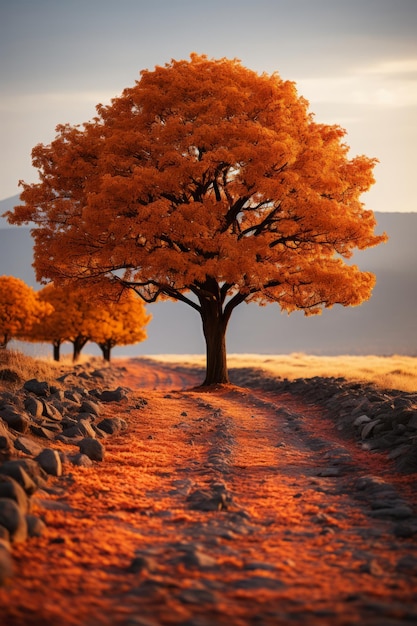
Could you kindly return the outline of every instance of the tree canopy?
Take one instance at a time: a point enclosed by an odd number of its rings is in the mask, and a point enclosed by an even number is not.
[[[23,339],[31,330],[34,324],[39,322],[50,313],[51,307],[39,300],[37,293],[29,286],[24,281],[13,276],[3,276],[0,276],[0,347],[6,348],[11,339]]]
[[[359,197],[375,182],[372,173],[376,160],[365,156],[349,157],[349,147],[344,141],[345,131],[338,126],[316,123],[305,99],[298,96],[294,83],[282,80],[278,74],[257,74],[235,60],[209,58],[192,54],[190,60],[173,61],[152,71],[142,71],[139,80],[108,105],[97,105],[97,117],[81,126],[59,125],[54,142],[33,149],[33,164],[39,170],[40,183],[23,185],[22,204],[7,215],[11,223],[35,222],[35,263],[38,279],[88,281],[98,289],[103,278],[133,289],[147,302],[169,297],[186,303],[200,314],[207,348],[206,384],[228,382],[225,336],[232,310],[243,302],[276,303],[288,313],[298,309],[314,315],[335,304],[356,305],[370,297],[375,277],[346,262],[355,250],[380,244],[385,238],[374,234],[375,220],[372,211],[366,210]]]
[[[82,349],[89,341],[97,343],[100,347],[106,360],[110,360],[111,349],[117,345],[124,345],[137,343],[146,339],[145,325],[150,321],[151,316],[146,314],[144,303],[131,291],[122,293],[117,300],[92,297],[84,290],[70,285],[56,286],[52,283],[45,286],[39,293],[39,299],[50,305],[50,313],[33,325],[26,338],[31,341],[43,341],[53,343],[55,361],[60,359],[60,346],[67,341],[73,343],[73,361],[78,360]]]

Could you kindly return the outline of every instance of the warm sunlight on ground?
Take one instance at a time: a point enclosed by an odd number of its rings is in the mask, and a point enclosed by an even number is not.
[[[228,356],[228,363],[230,368],[241,367],[258,367],[277,376],[291,380],[297,378],[310,378],[315,376],[330,377],[343,377],[347,379],[363,382],[367,381],[375,384],[380,387],[411,391],[417,390],[417,357],[399,355],[387,356],[376,356],[372,355],[360,356],[343,355],[339,356],[317,356],[300,353],[285,355],[247,354],[232,354]],[[167,362],[202,366],[205,362],[205,357],[201,355],[158,355],[152,358]]]

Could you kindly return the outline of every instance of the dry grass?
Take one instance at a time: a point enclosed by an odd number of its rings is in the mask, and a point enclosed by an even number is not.
[[[50,383],[54,382],[56,385],[56,377],[59,376],[62,370],[62,365],[54,362],[43,359],[39,359],[28,356],[17,350],[2,349],[0,352],[0,389],[8,388],[20,385],[22,381],[34,378],[41,379]]]
[[[382,388],[389,389],[397,389],[410,392],[417,391],[417,357],[395,355],[386,357],[373,355],[361,356],[344,355],[340,356],[317,356],[300,353],[286,355],[232,354],[228,356],[228,364],[230,368],[239,367],[256,367],[280,377],[292,380],[298,378],[310,378],[315,376],[330,377],[343,377],[349,380],[364,382],[370,382]],[[204,365],[205,357],[201,355],[158,355],[155,359],[167,362],[180,362],[187,365]]]

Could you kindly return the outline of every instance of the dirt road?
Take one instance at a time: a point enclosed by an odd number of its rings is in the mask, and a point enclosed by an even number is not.
[[[185,626],[262,626],[304,624],[315,626],[369,625],[388,626],[417,623],[417,541],[410,509],[417,510],[412,478],[394,476],[391,464],[381,456],[362,451],[355,443],[342,441],[319,407],[305,405],[290,395],[226,385],[206,392],[193,388],[201,379],[199,373],[137,359],[125,362],[119,383],[132,389],[126,402],[108,406],[106,415],[123,417],[130,424],[127,431],[106,440],[106,460],[89,469],[66,466],[66,475],[50,484],[50,490],[37,494],[36,506],[48,525],[44,535],[16,548],[17,575],[0,591],[1,623],[5,626],[120,626],[180,625]],[[392,505],[390,514],[384,515],[388,500]]]

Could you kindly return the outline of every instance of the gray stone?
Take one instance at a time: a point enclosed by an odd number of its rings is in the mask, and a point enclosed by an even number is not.
[[[370,436],[373,430],[376,425],[380,424],[381,420],[379,419],[375,419],[365,424],[361,430],[361,439],[365,439]]]
[[[72,464],[79,467],[89,468],[93,466],[93,461],[85,454],[79,453],[72,455],[69,456],[69,459]]]
[[[26,515],[27,529],[29,537],[39,537],[43,535],[46,529],[46,524],[39,517],[32,515]]]
[[[86,437],[79,442],[79,447],[81,454],[84,454],[94,461],[104,461],[105,449],[102,443],[96,439],[90,437]]]
[[[28,496],[22,486],[15,480],[11,477],[4,474],[0,474],[0,498],[8,498],[14,500],[25,515],[28,512],[30,507],[30,502]]]
[[[45,448],[38,455],[35,460],[38,462],[41,467],[47,474],[55,476],[62,476],[62,464],[61,459],[59,453],[55,450],[49,448]]]
[[[47,418],[56,421],[61,421],[62,419],[62,414],[52,403],[44,401],[42,401],[43,407],[43,415]]]
[[[22,451],[26,454],[30,455],[35,456],[41,452],[42,448],[43,447],[38,444],[32,439],[24,436],[20,436],[16,438],[14,444],[15,448]]]
[[[84,400],[81,405],[80,412],[83,412],[97,416],[101,416],[101,408],[99,404],[93,401],[88,400]]]
[[[53,431],[47,428],[42,426],[38,426],[31,424],[30,426],[30,430],[35,436],[47,439],[51,441],[55,438]]]
[[[364,414],[363,414],[359,416],[354,420],[353,425],[356,427],[362,426],[362,425],[367,423],[371,421],[371,418]]]
[[[15,407],[7,406],[0,410],[0,418],[11,428],[21,433],[26,433],[29,428],[29,421],[28,417],[15,409]]]
[[[64,429],[63,434],[67,437],[73,438],[78,437],[88,437],[93,438],[95,437],[95,433],[94,429],[88,419],[81,419],[77,424],[68,428]]]
[[[25,516],[20,509],[14,500],[7,498],[0,498],[0,525],[4,526],[9,531],[11,542],[16,543],[25,541],[27,538],[27,524]]]
[[[8,543],[4,540],[0,540],[0,586],[4,585],[7,580],[13,575],[13,563]]]
[[[115,418],[106,418],[100,421],[96,426],[103,431],[108,434],[114,434],[118,432],[127,428],[127,424],[125,420],[116,416]]]
[[[49,393],[50,389],[48,383],[44,381],[39,381],[36,379],[30,379],[24,383],[23,388],[27,391],[34,394],[39,397],[46,397]]]
[[[8,452],[12,449],[12,445],[13,441],[12,436],[5,423],[0,419],[0,450],[4,452]]]
[[[105,390],[101,392],[97,392],[98,399],[104,402],[118,402],[122,400],[127,397],[126,393],[124,389],[120,387],[116,388],[118,389],[112,390]]]
[[[38,487],[43,487],[47,478],[47,475],[35,460],[26,458],[7,461],[0,466],[0,473],[9,475],[19,482],[29,496]],[[30,482],[26,481],[28,477]]]
[[[43,405],[41,401],[31,396],[27,396],[29,397],[25,398],[24,405],[27,412],[34,417],[39,418],[42,416],[43,410]]]

